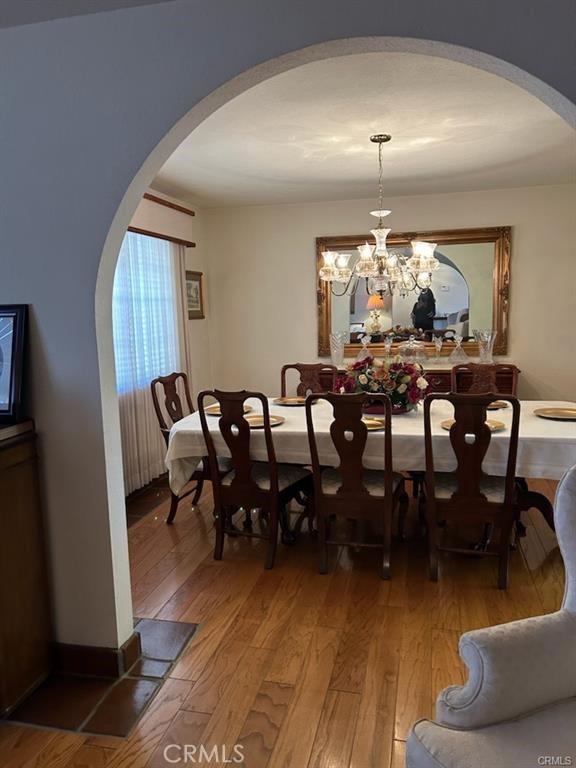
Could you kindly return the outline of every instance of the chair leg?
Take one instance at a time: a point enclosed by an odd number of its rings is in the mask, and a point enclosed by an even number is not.
[[[501,539],[499,543],[499,559],[498,582],[498,589],[507,589],[509,581],[509,570],[510,550],[511,532],[512,534],[513,521],[510,521],[503,525],[500,531]]]
[[[429,555],[429,570],[431,582],[438,582],[439,560],[437,537],[437,522],[435,518],[435,511],[433,514],[430,508],[432,504],[428,504],[426,511],[426,519],[428,543]]]
[[[393,509],[391,505],[386,509],[384,517],[384,529],[383,552],[382,566],[381,575],[382,579],[386,580],[390,579],[391,540],[392,538],[392,517]]]
[[[214,560],[222,560],[225,534],[224,530],[225,528],[225,516],[226,514],[224,506],[215,507],[215,522],[216,532],[214,554]]]
[[[405,522],[407,513],[409,506],[409,495],[404,491],[402,491],[399,497],[398,508],[398,534],[400,541],[406,541],[405,528]]]
[[[192,500],[192,507],[198,506],[197,505],[202,493],[204,484],[204,480],[200,478],[197,482],[194,494]]]
[[[326,541],[327,537],[327,520],[324,514],[318,512],[317,517],[318,541],[319,569],[319,573],[324,574],[328,573],[327,550],[327,545]]]
[[[166,522],[169,525],[173,524],[176,514],[179,501],[179,497],[175,494],[171,492],[171,500],[169,513]]]
[[[278,509],[276,505],[272,505],[269,512],[269,539],[267,557],[265,567],[268,570],[272,569],[274,565],[277,547],[278,533]]]

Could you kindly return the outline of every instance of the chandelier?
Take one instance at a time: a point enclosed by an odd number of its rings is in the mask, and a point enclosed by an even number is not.
[[[382,152],[383,145],[391,140],[391,136],[387,134],[377,134],[370,137],[370,141],[378,145],[379,178],[378,185],[378,209],[369,213],[378,218],[378,226],[370,231],[375,239],[375,245],[367,242],[358,247],[359,257],[353,268],[349,266],[350,254],[331,251],[322,251],[323,264],[319,271],[320,280],[329,284],[332,294],[336,296],[353,295],[356,291],[360,280],[366,279],[366,290],[369,295],[379,294],[381,296],[398,294],[405,297],[411,291],[423,290],[431,286],[432,274],[439,266],[439,260],[433,255],[437,244],[415,240],[411,241],[412,253],[408,258],[404,253],[388,250],[386,241],[391,229],[384,227],[382,220],[392,212],[384,208],[384,194]],[[335,285],[341,286],[341,290],[335,290]]]

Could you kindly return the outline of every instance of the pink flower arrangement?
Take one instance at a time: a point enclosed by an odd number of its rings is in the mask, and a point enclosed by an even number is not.
[[[371,357],[366,357],[347,366],[346,373],[340,376],[337,381],[337,390],[348,393],[363,392],[370,394],[385,394],[389,396],[391,401],[393,410],[400,411],[414,410],[425,396],[428,385],[421,366],[417,363],[410,363],[397,360],[390,362],[380,362]]]

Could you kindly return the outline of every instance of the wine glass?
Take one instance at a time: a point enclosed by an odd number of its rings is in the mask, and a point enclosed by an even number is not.
[[[434,335],[434,343],[436,360],[439,361],[441,357],[441,352],[443,344],[443,337],[440,335]]]

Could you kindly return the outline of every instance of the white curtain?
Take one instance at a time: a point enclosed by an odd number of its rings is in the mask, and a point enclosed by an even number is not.
[[[181,278],[182,249],[168,241],[127,232],[122,246],[115,275],[113,294],[113,326],[117,384],[119,399],[125,490],[126,494],[145,485],[166,471],[164,461],[166,450],[151,399],[150,383],[155,377],[182,369],[183,328],[180,322],[182,289]]]

